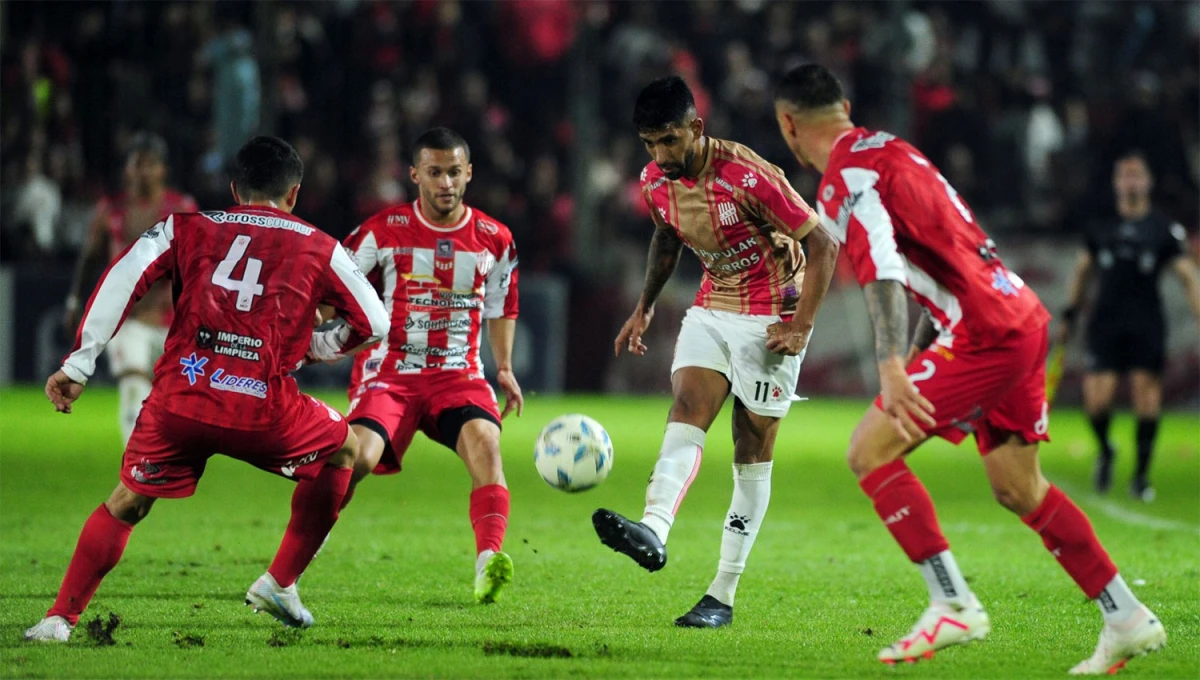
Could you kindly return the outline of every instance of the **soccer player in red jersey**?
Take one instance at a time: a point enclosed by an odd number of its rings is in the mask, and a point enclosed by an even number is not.
[[[983,638],[991,628],[986,612],[968,586],[939,527],[931,499],[903,458],[932,435],[957,443],[973,432],[996,499],[1037,533],[1066,572],[1100,608],[1105,623],[1094,655],[1071,669],[1072,675],[1117,672],[1130,657],[1161,648],[1167,633],[1155,615],[1133,595],[1096,536],[1086,515],[1039,471],[1038,442],[1048,441],[1048,409],[1044,394],[1049,315],[1033,291],[1004,266],[991,239],[979,227],[971,210],[933,165],[917,149],[890,134],[854,126],[840,82],[823,66],[811,64],[794,68],[783,77],[776,94],[776,114],[781,133],[799,162],[822,173],[817,206],[824,227],[845,245],[867,301],[874,328],[881,393],[851,436],[847,462],[885,525],[927,581],[932,603],[910,632],[878,654],[885,663],[928,657],[943,647]],[[907,342],[907,307],[909,293],[925,310],[912,343]]]
[[[671,369],[673,399],[660,453],[647,488],[642,518],[636,522],[603,507],[593,513],[593,525],[602,543],[652,572],[662,568],[667,562],[666,542],[683,500],[700,467],[708,431],[729,396],[733,394],[733,495],[723,528],[717,574],[705,594],[691,610],[674,621],[677,626],[711,628],[731,625],[737,586],[766,513],[770,498],[774,444],[780,421],[789,412],[814,319],[827,290],[836,264],[838,244],[818,225],[817,215],[790,185],[783,172],[741,144],[706,135],[691,92],[682,79],[672,76],[649,83],[638,96],[633,116],[639,137],[653,160],[641,172],[642,192],[655,227],[642,296],[614,343],[614,351],[642,355],[647,350],[641,338],[653,319],[655,302],[673,272],[685,244],[699,257],[705,273],[693,304],[682,321]],[[801,239],[808,245],[810,260],[802,252]]]
[[[411,177],[420,190],[417,201],[384,210],[368,219],[345,240],[361,270],[379,285],[391,319],[391,331],[381,343],[358,356],[349,393],[351,401],[348,419],[360,442],[351,489],[370,473],[389,474],[400,471],[402,458],[418,430],[461,456],[473,483],[468,512],[476,540],[475,595],[479,602],[492,603],[512,577],[512,560],[502,550],[509,511],[509,494],[503,474],[499,442],[501,420],[514,410],[521,415],[524,400],[511,363],[518,305],[516,249],[508,227],[462,201],[471,173],[469,146],[461,136],[447,128],[433,128],[414,141]],[[501,413],[495,394],[485,377],[480,356],[480,337],[484,319],[497,368],[496,381],[507,397]]]
[[[300,601],[295,583],[335,521],[349,483],[357,441],[339,412],[300,392],[290,372],[303,362],[328,361],[350,354],[386,333],[389,319],[378,296],[337,241],[292,215],[304,167],[292,146],[276,138],[258,136],[237,153],[231,188],[238,206],[225,211],[171,214],[136,239],[109,265],[84,312],[73,350],[46,384],[45,392],[58,411],[69,414],[95,368],[96,360],[132,308],[158,280],[172,278],[177,316],[155,370],[155,380],[126,449],[116,490],[86,521],[55,603],[41,622],[26,631],[26,640],[65,641],[106,574],[118,563],[134,525],[146,516],[157,499],[191,496],[210,456],[219,452],[299,482],[292,498],[292,516],[275,560],[245,595],[247,603],[291,626],[310,626],[314,619]],[[312,322],[319,302],[335,306],[348,322],[335,330],[313,333]]]
[[[166,142],[159,136],[143,132],[132,136],[124,172],[125,191],[99,202],[89,229],[87,240],[79,258],[65,307],[64,325],[68,333],[74,335],[79,317],[82,287],[89,268],[102,260],[111,261],[148,229],[169,214],[195,212],[198,208],[192,196],[175,191],[166,186],[167,164]],[[118,383],[119,403],[119,421],[124,441],[128,441],[144,399],[148,396],[154,376],[154,363],[162,354],[173,311],[169,281],[164,281],[149,290],[135,306],[108,346],[111,373]]]

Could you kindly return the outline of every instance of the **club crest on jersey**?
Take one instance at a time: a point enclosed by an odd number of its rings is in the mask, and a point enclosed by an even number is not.
[[[835,190],[832,184],[827,184],[823,190],[822,189],[821,200],[827,202],[832,199]]]
[[[493,269],[496,265],[497,261],[494,255],[491,251],[485,250],[476,257],[476,267],[479,274],[486,277]]]
[[[494,235],[498,234],[499,230],[498,226],[485,220],[480,219],[476,221],[476,226],[478,230],[490,235]]]
[[[717,203],[719,223],[723,226],[732,226],[738,223],[739,220],[736,206],[732,203],[727,202]]]
[[[436,246],[436,258],[453,258],[453,242],[449,239],[438,239]]]

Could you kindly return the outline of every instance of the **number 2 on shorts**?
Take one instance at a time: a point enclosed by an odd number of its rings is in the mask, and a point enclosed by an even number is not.
[[[234,240],[225,258],[217,267],[211,279],[212,284],[238,293],[236,308],[240,311],[250,311],[255,297],[263,294],[264,288],[258,281],[262,268],[262,261],[256,258],[246,258],[245,270],[241,279],[230,278],[234,269],[244,256],[252,238],[247,235],[238,235]]]

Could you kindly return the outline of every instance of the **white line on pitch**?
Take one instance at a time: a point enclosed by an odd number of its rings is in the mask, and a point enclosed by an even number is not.
[[[1200,526],[1189,523],[1147,515],[1124,507],[1110,500],[1099,498],[1087,493],[1082,493],[1071,485],[1055,482],[1058,486],[1068,493],[1072,498],[1082,501],[1086,505],[1099,509],[1102,514],[1117,521],[1131,525],[1144,527],[1157,530],[1178,531],[1187,533],[1200,534]]]

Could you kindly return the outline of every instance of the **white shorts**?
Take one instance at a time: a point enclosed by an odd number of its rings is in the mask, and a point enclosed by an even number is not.
[[[148,324],[129,317],[109,343],[107,349],[110,371],[115,379],[125,374],[136,373],[153,377],[155,363],[163,353],[168,329]]]
[[[672,374],[683,367],[697,367],[713,370],[723,374],[729,380],[733,394],[753,413],[770,417],[784,417],[790,409],[804,355],[782,356],[766,349],[767,327],[781,320],[779,316],[745,315],[693,306],[687,312],[681,326],[671,370]]]

